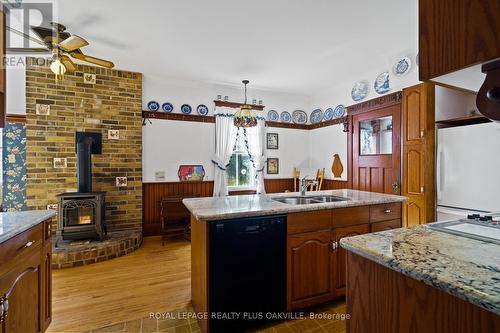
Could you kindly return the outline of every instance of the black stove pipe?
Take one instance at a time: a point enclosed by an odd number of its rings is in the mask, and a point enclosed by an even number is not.
[[[93,140],[91,137],[87,137],[77,143],[77,174],[78,188],[78,192],[83,193],[88,193],[92,192],[92,167],[91,163],[92,147]]]

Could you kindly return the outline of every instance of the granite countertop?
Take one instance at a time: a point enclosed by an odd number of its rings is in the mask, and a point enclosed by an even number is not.
[[[382,265],[476,305],[500,315],[500,246],[495,244],[467,238],[433,230],[425,226],[417,226],[412,228],[404,228],[340,239],[340,243],[343,248]]]
[[[292,205],[279,202],[272,200],[272,198],[279,197],[295,197],[300,196],[300,193],[283,193],[252,195],[231,196],[221,197],[189,198],[183,200],[183,203],[195,218],[200,220],[215,220],[236,218],[258,216],[284,214],[288,213],[319,210],[346,207],[369,205],[405,201],[407,197],[354,190],[344,189],[340,190],[317,191],[307,192],[307,196],[330,195],[345,197],[350,200],[326,203],[299,205]]]
[[[32,210],[34,211],[8,212],[4,212],[0,213],[0,244],[23,232],[40,223],[56,215],[54,210],[48,210],[38,211]]]

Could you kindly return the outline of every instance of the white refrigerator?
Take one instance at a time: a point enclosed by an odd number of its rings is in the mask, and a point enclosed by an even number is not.
[[[486,123],[473,125],[438,129],[437,134],[437,203],[438,221],[464,216],[469,213],[500,212],[500,123]]]

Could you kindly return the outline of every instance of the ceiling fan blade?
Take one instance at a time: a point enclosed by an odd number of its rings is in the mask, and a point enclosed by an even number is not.
[[[56,31],[52,29],[38,26],[31,26],[31,28],[41,41],[42,40],[46,45],[46,46],[52,50],[54,45],[58,44],[71,36],[69,33]]]
[[[107,68],[112,68],[114,67],[114,63],[110,61],[90,56],[84,54],[80,52],[71,52],[70,55],[75,58],[83,61],[98,65]]]
[[[64,51],[69,52],[73,51],[85,46],[89,45],[89,43],[84,39],[76,35],[73,35],[59,43],[59,47],[64,50]]]
[[[76,66],[74,62],[67,56],[66,55],[62,55],[60,59],[60,60],[62,63],[66,68],[68,72],[73,72],[76,70]]]
[[[46,44],[42,41],[20,31],[16,29],[6,26],[6,30],[14,33],[22,37],[38,44],[44,46],[46,46]]]

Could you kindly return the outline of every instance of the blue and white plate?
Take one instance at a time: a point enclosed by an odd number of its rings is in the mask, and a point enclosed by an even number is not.
[[[310,121],[313,125],[314,124],[321,122],[323,118],[323,112],[320,108],[313,110],[310,116]]]
[[[181,112],[184,114],[190,114],[192,110],[191,106],[188,104],[183,104],[181,107]]]
[[[168,113],[173,111],[174,109],[173,105],[171,104],[173,103],[166,102],[162,104],[162,109],[164,112],[168,112]]]
[[[341,104],[336,106],[333,112],[334,117],[336,118],[340,118],[344,116],[346,112],[346,107],[343,105]]]
[[[333,119],[334,113],[334,112],[333,108],[327,108],[324,113],[323,118],[324,121],[328,121]]]
[[[280,116],[281,122],[288,123],[290,123],[292,119],[292,117],[290,113],[286,111],[283,111]]]
[[[411,61],[409,57],[403,57],[394,64],[393,69],[393,74],[397,76],[403,76],[407,74],[408,74],[411,69],[411,65],[412,65]]]
[[[269,111],[268,112],[268,120],[271,121],[278,121],[280,117],[279,116],[278,112],[275,110],[271,110]]]
[[[391,90],[389,80],[389,72],[382,72],[376,79],[374,83],[374,87],[375,91],[379,94],[383,94],[388,92]]]
[[[352,89],[351,94],[352,99],[357,102],[362,100],[368,96],[370,88],[370,85],[368,81],[364,80],[356,83],[355,84]]]
[[[200,115],[204,116],[208,114],[209,110],[207,106],[205,105],[201,104],[197,106],[197,113]]]
[[[151,102],[148,102],[147,106],[150,111],[158,111],[160,106],[158,102],[154,101],[149,101]]]
[[[298,124],[306,124],[308,119],[307,113],[305,111],[299,110],[295,110],[294,112],[293,110],[292,117],[293,123]]]

